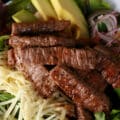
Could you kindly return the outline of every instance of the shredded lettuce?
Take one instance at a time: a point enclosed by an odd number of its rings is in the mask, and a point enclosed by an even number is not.
[[[15,97],[9,93],[8,93],[4,91],[0,91],[0,102],[3,102],[11,99]]]
[[[105,113],[103,112],[97,112],[94,114],[95,120],[106,120],[105,115]]]
[[[111,120],[120,120],[120,110],[113,109],[111,112]]]
[[[47,99],[44,99],[39,96],[34,90],[31,82],[25,79],[25,77],[21,74],[23,73],[13,70],[12,70],[6,67],[0,66],[0,90],[5,91],[15,96],[13,98],[8,95],[10,99],[6,101],[0,102],[0,118],[4,117],[3,118],[2,120],[67,120],[66,114],[70,113],[66,111],[68,110],[66,106],[71,105],[62,94],[59,93],[61,92],[56,92],[54,95]],[[7,107],[4,107],[5,106]]]
[[[108,119],[113,120],[120,120],[120,108],[119,110],[117,109],[113,109],[110,114],[110,118]],[[107,120],[104,112],[98,112],[94,114],[95,120]]]

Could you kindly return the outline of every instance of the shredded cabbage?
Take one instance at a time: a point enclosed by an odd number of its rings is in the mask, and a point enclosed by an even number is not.
[[[56,92],[52,97],[48,99],[44,99],[39,96],[34,90],[32,85],[31,82],[27,81],[21,73],[17,71],[12,70],[4,66],[0,66],[0,91],[5,91],[15,96],[15,97],[7,101],[1,102],[0,103],[0,120],[67,120],[66,113],[67,115],[67,111],[64,106],[69,104],[63,96],[61,96],[59,92]],[[5,109],[4,105],[5,107],[6,104],[8,107],[9,108]]]

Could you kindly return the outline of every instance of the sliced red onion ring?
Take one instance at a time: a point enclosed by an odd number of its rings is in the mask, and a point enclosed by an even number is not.
[[[117,13],[113,11],[114,12],[109,12],[105,13],[104,11],[104,14],[99,12],[99,14],[95,14],[94,16],[90,18],[90,22],[92,29],[92,34],[93,38],[96,38],[96,36],[100,36],[98,37],[103,40],[106,44],[107,46],[111,46],[113,44],[111,43],[116,43],[118,41],[115,37],[116,34],[119,30],[120,32],[120,28],[118,28],[118,24],[117,19],[118,13]],[[100,32],[98,29],[98,24],[101,24],[99,23],[103,23],[105,24],[107,28],[107,32]]]
[[[114,41],[114,39],[99,32],[98,33],[99,37],[107,43],[106,46],[111,46],[113,41]]]

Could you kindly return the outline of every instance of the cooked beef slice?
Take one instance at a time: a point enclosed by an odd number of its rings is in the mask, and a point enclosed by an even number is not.
[[[15,50],[12,49],[8,50],[7,55],[8,53],[8,65],[13,67],[15,64],[15,60],[14,51]]]
[[[114,50],[115,49],[114,47],[108,48],[109,47],[100,46],[96,46],[95,49],[96,50],[99,52],[100,52],[101,55],[98,56],[103,56],[100,58],[102,58],[100,63],[98,64],[97,69],[101,72],[104,79],[115,88],[120,88],[120,67],[119,60],[120,62],[120,57],[118,53],[119,52],[118,50],[116,54]]]
[[[84,70],[88,69],[86,70],[90,69],[94,69],[97,63],[96,53],[94,51],[86,49],[74,49],[76,48],[70,49],[64,48],[62,54],[62,63],[63,63],[68,66],[78,69]]]
[[[120,60],[120,47],[119,46],[117,47],[111,46],[113,47],[109,47],[101,45],[98,45],[93,48],[96,50],[107,57],[112,61],[119,65],[120,66],[119,64]]]
[[[50,97],[52,94],[56,89],[56,87],[53,81],[51,79],[50,81],[49,74],[49,73],[47,69],[43,66],[39,64],[34,64],[33,62],[33,64],[26,61],[27,62],[23,62],[21,56],[20,59],[17,55],[16,63],[15,64],[15,59],[11,56],[13,56],[13,51],[12,49],[7,53],[9,54],[8,57],[8,61],[9,63],[7,64],[15,66],[13,65],[15,65],[17,69],[23,73],[26,78],[32,82],[36,90],[40,95],[41,96],[45,98]]]
[[[62,48],[55,47],[53,48],[15,48],[14,51],[16,62],[17,65],[24,63],[35,64],[50,65],[54,65],[58,64],[59,59],[58,61],[60,54],[61,56]]]
[[[110,60],[106,58],[103,58],[101,62],[100,61],[100,65],[99,63],[97,67],[99,71],[101,71],[103,78],[110,84],[115,88],[120,88],[120,69],[119,65],[116,64]]]
[[[42,33],[48,33],[59,32],[64,30],[70,26],[70,22],[69,21],[61,20],[62,21],[54,20],[50,20],[48,21],[40,21],[32,23],[13,23],[12,26],[12,33],[10,34],[15,35],[32,35],[30,34],[34,35]]]
[[[10,44],[13,48],[16,47],[44,47],[59,46],[66,46],[70,47],[73,46],[71,47],[75,46],[75,39],[70,38],[60,37],[52,35],[40,35],[38,36],[30,36],[32,37],[28,36],[11,36],[9,40],[9,46]]]
[[[120,68],[115,63],[110,60],[105,56],[98,53],[100,55],[96,55],[96,52],[91,51],[93,50],[81,49],[70,48],[60,47],[53,47],[49,48],[16,48],[14,49],[12,54],[13,58],[12,62],[16,61],[16,66],[19,66],[19,70],[21,65],[22,66],[23,63],[37,64],[48,65],[54,65],[61,64],[66,65],[72,67],[76,69],[85,70],[90,70],[95,68],[102,73],[103,79],[105,79],[108,83],[113,85],[114,88],[118,88],[120,87],[119,83],[120,79]],[[12,57],[10,57],[10,53],[8,53],[8,64],[11,64],[10,61]],[[116,84],[117,83],[119,84]]]
[[[98,91],[103,92],[104,92],[108,84],[105,79],[103,79],[102,75],[100,74],[101,73],[96,70],[97,69],[93,70],[87,70],[89,71],[85,70],[87,71],[77,69],[75,70],[79,77],[80,78],[84,79],[82,80],[89,84],[89,86]]]
[[[113,88],[120,88],[120,74],[117,78],[116,82],[115,82],[112,84]]]
[[[77,76],[70,71],[71,70],[65,67],[58,66],[54,68],[50,73],[51,79],[53,79],[57,86],[68,96],[73,100],[75,104],[82,104],[84,108],[85,108],[93,112],[99,112],[103,111],[104,112],[108,112],[109,110],[109,108],[110,104],[108,99],[104,94],[104,93],[99,92],[91,88],[88,84],[84,82],[79,80],[78,76]]]
[[[51,65],[64,64],[66,65],[74,68],[83,70],[87,69],[94,69],[97,63],[97,59],[95,53],[91,50],[83,49],[79,49],[71,48],[73,49],[62,47],[58,47],[42,48],[18,48],[20,47],[16,48],[15,47],[14,51],[16,63],[18,65],[20,64],[29,62],[30,64],[34,64]]]
[[[48,70],[44,67],[45,66],[39,65],[35,64],[37,65],[32,64],[31,66],[28,62],[28,65],[25,65],[24,64],[25,68],[24,72],[23,72],[26,77],[30,80],[31,80],[35,88],[35,89],[39,94],[41,96],[45,98],[47,98],[51,96],[56,89],[56,85],[55,85],[54,81],[53,81],[50,79]]]

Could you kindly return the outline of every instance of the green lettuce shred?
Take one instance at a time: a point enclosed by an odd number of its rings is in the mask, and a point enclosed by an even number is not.
[[[102,10],[110,10],[111,8],[110,4],[107,2],[103,0],[75,0],[81,9],[83,10],[84,14],[89,15],[87,14],[91,14],[97,11]]]
[[[97,112],[94,114],[95,120],[106,120],[105,115],[105,113],[103,112]]]
[[[6,40],[10,39],[9,38],[9,35],[3,35],[5,36],[0,36],[0,51],[6,50],[8,47],[7,43],[6,45]]]
[[[112,109],[112,112],[111,110],[109,120],[120,120],[120,109]],[[97,112],[94,114],[95,120],[107,120],[109,119],[106,119],[105,113],[103,112]]]
[[[15,97],[9,93],[2,91],[0,91],[0,102],[3,102],[11,99]]]

